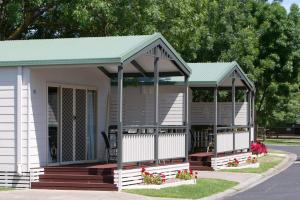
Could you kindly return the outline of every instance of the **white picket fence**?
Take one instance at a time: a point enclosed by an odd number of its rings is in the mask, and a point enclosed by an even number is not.
[[[26,188],[30,188],[31,186],[31,182],[39,181],[38,180],[40,175],[44,173],[44,169],[42,168],[34,168],[36,169],[31,169],[30,172],[23,172],[21,175],[15,172],[11,171],[12,172],[6,171],[1,171],[0,174],[0,187],[15,188],[20,188],[18,189]]]

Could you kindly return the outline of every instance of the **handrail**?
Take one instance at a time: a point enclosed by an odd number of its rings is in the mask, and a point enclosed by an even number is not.
[[[225,130],[229,129],[244,128],[251,128],[251,126],[244,125],[246,126],[242,125],[236,125],[236,126],[222,127],[217,127],[217,130]]]
[[[156,128],[156,126],[154,125],[125,125],[124,124],[123,129],[136,128]],[[187,126],[185,125],[159,125],[158,128],[166,128],[170,129],[181,128],[179,129],[187,128]]]

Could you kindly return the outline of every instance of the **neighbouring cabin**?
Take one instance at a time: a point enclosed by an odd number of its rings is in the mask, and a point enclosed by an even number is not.
[[[196,155],[200,155],[199,152],[212,152],[214,157],[211,161],[211,165],[215,170],[220,166],[226,165],[228,161],[238,156],[243,162],[249,154],[251,141],[254,141],[254,104],[255,86],[235,61],[230,63],[188,63],[193,72],[189,80],[189,86],[192,91],[192,95],[190,99],[191,152]],[[176,84],[182,84],[182,78],[174,77],[167,81]],[[201,156],[205,157],[205,153],[201,153]],[[190,167],[193,167],[192,162]]]
[[[164,171],[174,177],[176,170],[189,169],[188,156],[188,135],[187,100],[187,87],[183,90],[168,94],[160,95],[158,82],[160,77],[183,76],[187,80],[191,72],[188,66],[161,34],[157,34],[141,36],[127,36],[38,40],[16,41],[2,41],[0,47],[0,152],[0,186],[9,186],[23,188],[70,189],[115,190],[134,184],[142,183],[141,174],[123,177],[118,175],[129,169],[140,169],[141,165],[154,166],[156,171]],[[124,78],[147,77],[154,79],[153,90],[140,93],[133,93],[131,99],[123,98],[127,89],[123,86]],[[135,115],[131,111],[140,101],[147,110],[148,115]],[[179,109],[170,109],[179,120],[175,123],[169,115],[169,106],[175,102],[184,106]],[[114,143],[109,140],[110,125],[114,125],[114,131],[115,139]],[[117,78],[117,89],[111,88],[110,81]],[[164,117],[159,114],[159,109],[165,109]],[[109,150],[115,144],[114,152]],[[136,108],[138,113],[140,108]]]
[[[189,113],[188,111],[190,133],[189,138],[189,151],[192,159],[189,163],[192,165],[197,156],[205,162],[195,162],[194,169],[203,169],[197,165],[208,164],[215,168],[217,157],[223,157],[227,155],[228,159],[222,159],[222,165],[227,164],[228,160],[234,158],[237,153],[246,153],[238,156],[244,158],[250,150],[250,144],[254,139],[254,97],[255,89],[254,85],[248,78],[235,61],[230,63],[188,63],[193,72],[189,80]],[[183,121],[183,116],[181,112],[184,110],[184,99],[182,95],[184,91],[183,79],[178,77],[173,77],[169,78],[161,78],[160,83],[160,100],[159,108],[160,124],[171,123],[175,125],[180,125]],[[128,115],[128,123],[139,121],[148,118],[153,120],[153,110],[147,108],[145,102],[152,102],[153,86],[149,85],[154,81],[147,79],[126,81],[128,85],[124,90],[124,101],[132,102],[132,105],[129,104],[124,107],[124,115]],[[113,99],[110,104],[111,111],[110,124],[115,124],[115,105]],[[214,155],[213,163],[205,161]],[[114,94],[116,87],[112,87],[112,94]],[[135,86],[137,80],[141,85]],[[140,99],[136,102],[132,99]]]

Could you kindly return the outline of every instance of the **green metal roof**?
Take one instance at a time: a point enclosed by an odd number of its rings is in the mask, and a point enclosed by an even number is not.
[[[189,80],[189,84],[192,86],[216,86],[220,85],[223,80],[229,76],[231,72],[235,70],[239,71],[241,76],[243,77],[246,83],[250,87],[254,90],[255,87],[253,83],[247,76],[238,64],[238,63],[234,61],[232,62],[227,62],[205,63],[188,63],[188,64],[192,71],[192,73]],[[170,77],[172,78],[167,78],[168,82],[179,83],[183,81],[184,80],[180,77]]]
[[[149,45],[158,40],[161,40],[173,53],[179,63],[177,63],[188,75],[191,71],[185,62],[160,33],[156,33],[152,35],[126,36],[94,37],[78,38],[48,39],[26,40],[2,41],[0,43],[0,66],[24,66],[70,64],[95,64],[118,63],[122,63]]]

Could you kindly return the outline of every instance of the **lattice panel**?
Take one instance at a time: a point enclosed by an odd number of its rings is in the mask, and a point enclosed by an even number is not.
[[[82,160],[86,160],[86,90],[80,89],[76,89],[76,133],[75,135],[76,139],[75,145],[76,143],[75,154],[75,158],[77,161]]]
[[[67,88],[63,88],[62,91],[62,162],[71,161],[73,161],[73,89]]]

